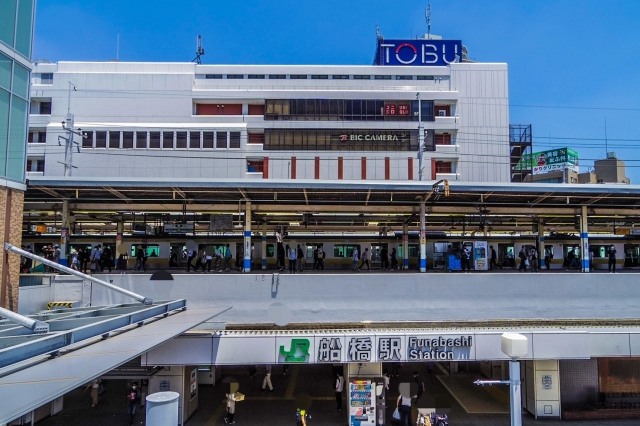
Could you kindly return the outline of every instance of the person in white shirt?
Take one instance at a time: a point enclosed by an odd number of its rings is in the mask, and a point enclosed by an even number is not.
[[[337,407],[336,407],[340,412],[342,409],[342,394],[344,387],[344,378],[340,372],[339,371],[336,375],[335,390],[335,396]]]

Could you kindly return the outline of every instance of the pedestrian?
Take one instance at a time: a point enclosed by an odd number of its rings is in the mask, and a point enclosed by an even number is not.
[[[362,255],[361,265],[357,268],[358,271],[366,265],[367,267],[367,271],[370,271],[370,256],[369,249],[367,246],[364,251]]]
[[[531,247],[529,251],[529,260],[531,268],[533,272],[538,272],[538,253],[536,248],[535,247]]]
[[[521,271],[526,271],[528,261],[526,253],[525,248],[526,247],[522,246],[518,256],[519,256],[520,262],[518,270]]]
[[[309,424],[308,421],[311,420],[311,415],[306,412],[306,410],[298,408],[296,411],[296,426],[306,426]]]
[[[380,253],[381,259],[381,269],[386,271],[389,267],[389,261],[388,250],[387,245],[383,246]]]
[[[235,417],[236,396],[236,392],[231,392],[226,394],[226,414],[224,418],[225,423],[230,424],[235,424],[234,415]]]
[[[387,371],[389,370],[384,370],[383,375],[383,382],[385,391],[389,391],[390,379],[390,373]]]
[[[206,250],[203,250],[204,255],[205,263],[203,267],[203,274],[206,267],[208,273],[212,272],[211,271],[211,267],[213,260],[213,256],[206,253]]]
[[[415,395],[413,397],[416,401],[421,397],[425,390],[425,386],[423,381],[421,377],[419,375],[417,371],[413,371],[412,375],[415,383],[416,383],[417,387],[417,391]]]
[[[60,263],[61,253],[60,247],[57,243],[55,246],[54,244],[54,249],[53,258],[54,262],[59,263]]]
[[[342,410],[342,395],[344,388],[344,378],[341,373],[342,372],[338,372],[336,375],[335,388],[335,398],[337,406],[336,408],[340,411]]]
[[[282,242],[278,240],[277,244],[276,257],[277,258],[276,267],[280,272],[284,271],[285,267],[285,259],[286,255],[284,246]]]
[[[546,269],[549,270],[550,268],[551,261],[553,258],[553,254],[550,246],[546,247],[545,248],[545,257],[544,255],[545,265]]]
[[[187,272],[191,272],[190,271],[193,266],[192,262],[196,256],[197,255],[197,251],[192,249],[188,249],[187,254]]]
[[[141,246],[143,245],[138,245],[137,249],[136,250],[136,271],[145,271],[145,264],[146,256],[145,249]]]
[[[77,252],[75,249],[72,249],[70,253],[70,265],[72,269],[78,271],[79,269],[78,253]]]
[[[225,266],[225,271],[229,271],[230,269],[231,262],[232,256],[229,243],[228,242],[225,246],[224,256]]]
[[[324,270],[324,260],[326,255],[322,247],[323,246],[319,246],[318,257],[318,265],[319,269]]]
[[[100,380],[96,378],[88,385],[86,389],[89,390],[90,388],[90,394],[92,407],[94,407],[98,405],[99,392],[100,388]]]
[[[135,381],[129,389],[126,396],[128,404],[129,409],[128,410],[130,417],[130,424],[133,425],[137,406],[138,406],[140,399],[140,394]]]
[[[315,270],[319,269],[319,259],[318,255],[320,248],[320,246],[316,246],[316,247],[313,251],[313,268],[311,269]]]
[[[358,263],[360,258],[358,248],[357,246],[354,246],[352,254],[352,270],[354,271],[358,270]]]
[[[412,401],[410,396],[406,396],[401,392],[397,400],[397,407],[399,411],[400,417],[400,426],[412,426],[411,413]]]
[[[101,258],[102,254],[102,247],[99,243],[93,250],[91,256],[90,261],[91,259],[91,264],[90,269],[94,272],[102,272]]]
[[[297,246],[296,257],[296,261],[297,261],[296,265],[297,271],[302,272],[303,272],[304,266],[304,252],[299,243]]]
[[[273,386],[271,380],[272,365],[267,365],[266,367],[265,376],[263,380],[262,387],[263,392],[268,387],[270,392],[273,392]]]
[[[607,254],[608,252],[608,269],[609,273],[615,273],[616,271],[616,254],[617,252],[614,245],[612,244],[611,244],[608,249]]]
[[[390,257],[390,266],[392,270],[397,270],[398,268],[398,263],[396,251],[396,248],[394,247],[391,252]]]
[[[297,256],[297,252],[295,248],[288,245],[286,247],[289,264],[289,271],[291,274],[295,273],[296,268]]]
[[[465,247],[462,251],[460,255],[461,257],[461,268],[463,271],[470,272],[470,262],[471,264],[470,257],[470,253],[468,247]]]
[[[490,270],[493,270],[497,265],[496,260],[497,262],[497,255],[495,250],[492,245],[491,247],[490,245],[490,265],[489,263]]]

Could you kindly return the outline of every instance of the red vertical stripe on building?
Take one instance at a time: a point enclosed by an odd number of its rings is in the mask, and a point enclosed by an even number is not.
[[[365,157],[361,157],[361,178],[362,180],[366,180],[367,178],[367,158]]]
[[[297,170],[296,163],[296,157],[291,157],[291,179],[296,179]]]
[[[268,179],[269,177],[269,157],[264,157],[263,162],[263,179]]]
[[[343,170],[343,157],[338,157],[338,180],[340,180],[344,179]]]
[[[316,179],[320,179],[320,157],[315,157],[314,164],[314,178]]]
[[[385,180],[390,180],[390,157],[385,157]]]
[[[410,182],[411,181],[414,179],[413,176],[413,158],[409,156],[408,161],[407,178]]]
[[[436,171],[437,173],[436,166],[436,161],[433,157],[431,160],[431,180],[436,180]]]

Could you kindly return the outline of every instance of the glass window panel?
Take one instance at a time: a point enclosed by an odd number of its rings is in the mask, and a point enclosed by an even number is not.
[[[153,131],[149,132],[149,148],[155,149],[159,149],[161,146],[160,139],[161,141],[161,132],[157,131]]]
[[[230,132],[229,135],[229,148],[234,148],[236,149],[240,148],[240,136],[241,136],[240,132]]]
[[[261,74],[249,74],[248,77],[248,79],[264,79],[265,77],[265,75]]]
[[[136,148],[143,149],[147,148],[147,132],[145,131],[139,131],[137,132],[136,133]]]
[[[200,147],[200,140],[201,132],[197,131],[191,131],[189,134],[189,148],[194,149],[199,149]]]
[[[286,79],[286,75],[277,74],[275,75],[269,75],[269,79]]]
[[[95,144],[96,148],[106,148],[106,138],[107,132],[105,131],[96,131],[96,142]]]
[[[16,12],[17,0],[6,0],[2,2],[2,13],[0,13],[0,41],[4,42],[11,47],[14,47],[14,36],[15,30]]]
[[[120,132],[118,131],[109,131],[109,148],[120,148]]]
[[[185,131],[180,131],[176,132],[176,148],[181,149],[186,149],[187,147],[187,132]]]
[[[244,79],[244,75],[242,74],[228,74],[227,77],[227,79]]]
[[[26,138],[27,130],[28,105],[27,101],[14,95],[12,98],[10,126],[7,166],[6,173],[7,178],[19,181],[23,181],[25,176],[25,169],[26,147],[24,142]]]
[[[226,132],[218,131],[220,132],[216,132],[216,148],[221,149],[226,149],[227,147],[227,132]]]
[[[31,47],[33,11],[34,0],[18,0],[17,32],[16,33],[15,47],[17,51],[21,53],[27,58],[31,58]]]
[[[203,149],[213,149],[214,147],[214,132],[212,131],[206,131],[208,132],[203,132]]]
[[[162,145],[163,149],[171,149],[173,148],[173,144],[174,132],[170,132],[164,131],[166,132],[162,132],[162,138],[163,140]]]
[[[122,137],[122,147],[125,149],[129,149],[133,148],[134,131],[124,131]]]
[[[5,154],[7,149],[8,139],[9,117],[9,113],[10,95],[8,91],[0,89],[0,176],[5,176],[6,170],[6,161]]]
[[[0,88],[4,88],[9,91],[11,90],[12,60],[8,57],[0,53]]]
[[[84,136],[82,139],[82,148],[92,148],[93,146],[94,132],[92,131],[84,131],[82,132]]]

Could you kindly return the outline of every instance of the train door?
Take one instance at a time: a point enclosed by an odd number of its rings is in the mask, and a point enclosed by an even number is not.
[[[186,265],[187,257],[187,248],[185,242],[170,242],[169,265],[171,267],[180,267]]]
[[[432,253],[433,261],[433,269],[445,269],[446,264],[449,260],[447,258],[447,254],[450,243],[445,241],[440,241],[433,243],[433,255]]]
[[[570,243],[568,244],[563,244],[563,267],[570,269],[572,268],[577,269],[581,269],[581,257],[580,244],[574,243]]]
[[[497,263],[503,267],[516,267],[515,260],[515,245],[512,243],[498,243],[497,258],[498,256]]]
[[[305,269],[309,266],[313,268],[314,264],[314,258],[313,253],[317,246],[309,243],[307,243],[303,246],[305,247],[304,252],[303,268],[305,268]]]
[[[640,245],[636,244],[624,244],[624,267],[638,267],[639,265],[640,249]]]
[[[382,256],[381,254],[383,249],[387,249],[386,250],[388,254],[388,243],[373,242],[371,246],[371,267],[377,269],[382,267]]]

